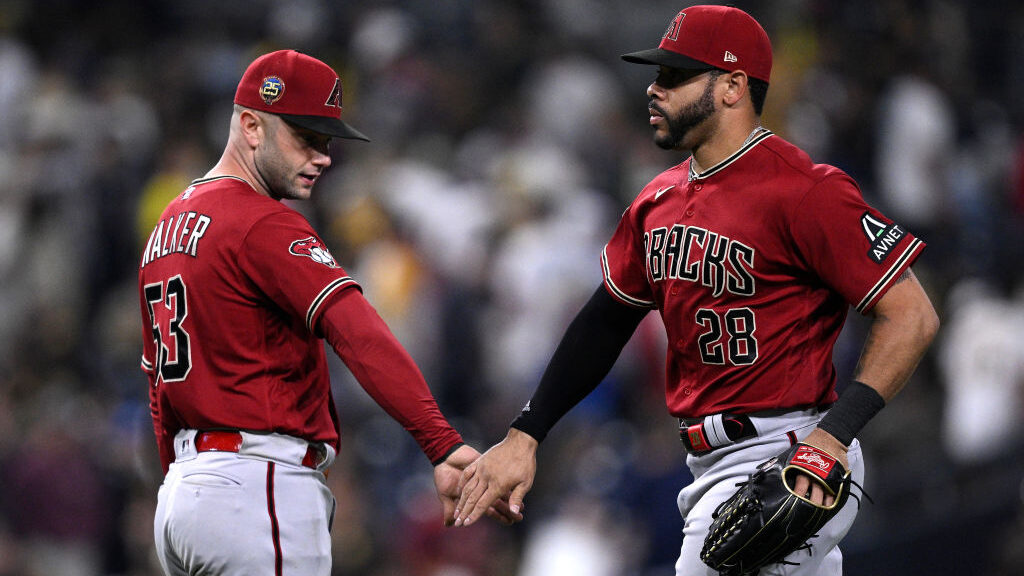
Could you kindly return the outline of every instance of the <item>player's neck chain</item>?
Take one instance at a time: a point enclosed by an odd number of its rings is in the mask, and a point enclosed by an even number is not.
[[[754,140],[756,136],[767,130],[762,126],[758,124],[751,132],[745,140],[742,146],[745,146]]]
[[[739,149],[729,157],[710,168],[702,172],[697,164],[695,159],[691,155],[688,178],[688,181],[707,177],[717,172],[745,153],[753,144],[773,133],[759,124],[753,129]]]

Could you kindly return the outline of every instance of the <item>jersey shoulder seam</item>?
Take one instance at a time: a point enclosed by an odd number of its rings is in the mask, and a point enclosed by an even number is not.
[[[790,146],[797,150],[807,158],[807,163],[803,166],[796,163],[790,158],[779,152],[771,142],[765,143],[764,149],[774,155],[780,161],[784,163],[794,171],[800,174],[813,183],[807,188],[812,188],[817,185],[822,181],[845,173],[839,168],[829,164],[816,163],[801,149],[781,138],[775,138],[774,142]],[[823,173],[820,176],[815,174],[815,167],[821,168]]]

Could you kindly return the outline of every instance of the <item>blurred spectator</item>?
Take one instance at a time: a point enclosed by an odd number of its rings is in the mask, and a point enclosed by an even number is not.
[[[35,417],[24,430],[22,441],[2,462],[1,483],[8,492],[18,495],[7,503],[8,525],[20,540],[15,546],[15,572],[29,576],[58,574],[70,576],[98,576],[103,574],[103,540],[112,526],[112,505],[105,480],[87,444],[82,442],[97,415],[90,411],[98,406],[75,406],[83,400],[56,382],[34,397]]]
[[[637,541],[627,522],[612,510],[608,501],[577,495],[568,497],[555,516],[545,520],[531,532],[525,543],[519,576],[615,576],[630,572],[636,559],[637,547],[642,544]]]
[[[1021,416],[1024,405],[1024,322],[1024,299],[1004,297],[990,282],[975,278],[965,278],[953,286],[948,299],[948,316],[939,354],[946,394],[943,429],[943,444],[949,457],[955,462],[966,465],[974,465],[999,457],[1020,442],[1024,428]]]
[[[581,160],[561,148],[539,142],[528,142],[512,150],[496,168],[494,176],[505,202],[503,227],[492,251],[488,279],[492,303],[488,321],[489,326],[485,362],[495,393],[504,394],[511,400],[526,398],[547,362],[574,310],[591,294],[593,284],[601,279],[595,255],[599,253],[609,226],[607,219],[612,210],[600,194],[591,189]]]
[[[879,192],[885,205],[891,207],[892,217],[903,225],[930,240],[951,217],[943,213],[951,204],[950,177],[949,170],[955,148],[956,118],[948,96],[926,78],[915,75],[903,75],[893,79],[879,100],[878,143],[876,154],[877,179]]]

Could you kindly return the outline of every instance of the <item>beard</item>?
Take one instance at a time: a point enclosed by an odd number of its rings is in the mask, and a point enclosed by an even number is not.
[[[669,115],[655,103],[651,102],[650,107],[662,114],[667,126],[667,133],[663,134],[655,133],[654,141],[656,145],[663,149],[669,150],[681,148],[684,139],[693,129],[712,116],[715,111],[715,106],[713,90],[714,84],[713,78],[708,80],[703,93],[697,101],[684,108],[674,115]]]
[[[296,181],[297,171],[283,160],[280,151],[275,148],[271,142],[265,140],[257,150],[254,159],[254,166],[257,173],[267,188],[270,197],[279,200],[285,199],[294,200],[304,200],[310,198],[310,191],[299,186]]]

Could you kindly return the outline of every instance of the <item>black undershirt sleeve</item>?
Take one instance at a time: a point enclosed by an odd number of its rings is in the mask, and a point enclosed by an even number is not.
[[[623,348],[649,310],[630,306],[617,301],[600,285],[570,324],[547,367],[533,396],[520,415],[512,422],[511,426],[525,432],[539,441],[543,440],[555,423],[598,386],[614,365]]]

